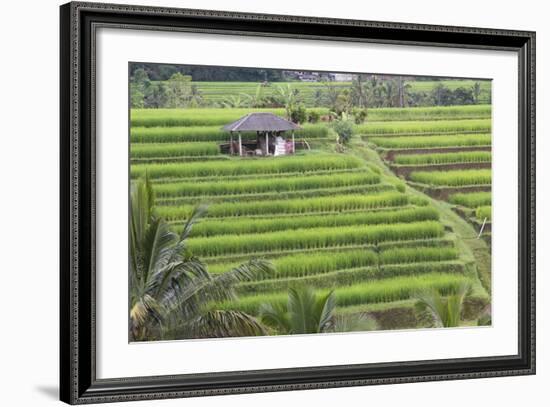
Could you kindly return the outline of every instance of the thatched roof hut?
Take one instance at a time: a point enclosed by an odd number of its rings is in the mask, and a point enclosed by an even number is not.
[[[272,136],[272,143],[274,137],[278,137],[282,132],[295,130],[301,128],[298,125],[271,113],[263,112],[258,112],[254,113],[250,113],[231,123],[224,126],[222,129],[231,133],[231,143],[230,147],[231,153],[234,153],[233,142],[233,134],[238,133],[238,149],[239,155],[243,155],[242,139],[241,132],[256,132],[257,136],[257,144],[265,156],[269,154],[269,136]],[[292,133],[292,151],[294,151],[294,133]]]

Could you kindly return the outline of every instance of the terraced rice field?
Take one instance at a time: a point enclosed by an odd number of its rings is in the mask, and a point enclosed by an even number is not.
[[[369,123],[359,129],[364,138],[374,146],[395,173],[409,181],[411,185],[435,197],[456,205],[456,211],[472,222],[480,231],[482,227],[490,237],[491,206],[491,111],[484,108],[477,111],[479,116],[475,119],[428,121],[406,121],[395,123]]]
[[[286,301],[288,288],[301,283],[316,287],[320,293],[335,289],[339,313],[368,311],[374,306],[384,309],[376,314],[380,327],[405,328],[415,327],[412,323],[392,324],[392,313],[398,310],[413,313],[413,297],[420,288],[434,287],[444,294],[453,293],[465,280],[480,284],[460,249],[456,234],[446,228],[438,210],[425,199],[421,199],[396,186],[400,181],[375,170],[359,153],[339,154],[331,152],[324,143],[331,131],[325,124],[305,126],[309,138],[318,140],[313,150],[289,156],[252,158],[231,157],[220,154],[217,143],[228,140],[220,126],[245,114],[241,109],[200,109],[208,112],[131,111],[131,176],[133,180],[147,174],[153,182],[157,198],[157,212],[178,232],[198,204],[208,204],[208,211],[195,227],[188,242],[188,248],[205,262],[212,273],[222,273],[253,257],[271,260],[277,269],[276,275],[259,277],[238,287],[238,300],[217,305],[229,309],[239,309],[256,316],[260,304],[269,300]],[[488,113],[485,105],[461,109],[454,108],[434,108],[432,118],[428,109],[387,109],[373,110],[368,116],[390,120],[401,115],[414,119],[414,124],[404,121],[397,128],[418,136],[384,135],[368,141],[417,140],[417,146],[426,147],[420,140],[433,141],[448,138],[473,137],[483,146],[490,145],[490,121],[483,117]],[[460,187],[475,179],[476,185],[490,184],[490,170],[481,169],[475,178],[465,170],[444,175],[422,170],[409,178],[444,186]],[[464,151],[447,158],[441,152],[434,156],[398,154],[400,165],[421,165],[473,162],[490,163],[490,154]],[[454,134],[423,136],[419,128],[434,134],[434,126],[439,131],[452,128]],[[474,294],[486,304],[489,295],[479,288]],[[381,129],[385,126],[370,124],[357,130]],[[458,195],[453,198],[458,203],[469,199]],[[485,208],[487,201],[479,198],[479,208]],[[462,113],[464,124],[456,120]]]

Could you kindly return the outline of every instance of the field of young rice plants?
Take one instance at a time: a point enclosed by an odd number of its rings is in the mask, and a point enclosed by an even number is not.
[[[216,305],[226,309],[237,309],[257,316],[260,304],[270,301],[286,301],[289,286],[308,285],[317,288],[319,295],[334,288],[338,307],[386,306],[413,298],[421,289],[434,288],[446,295],[456,291],[462,283],[473,278],[467,273],[455,236],[445,227],[436,206],[396,186],[401,182],[392,175],[384,175],[351,149],[345,154],[333,152],[334,134],[327,123],[305,124],[295,137],[321,141],[310,150],[279,157],[238,157],[221,154],[220,143],[227,143],[229,135],[220,128],[248,113],[250,109],[206,109],[137,109],[131,111],[131,180],[147,176],[152,181],[157,200],[156,214],[169,222],[172,231],[180,232],[198,204],[207,204],[207,211],[194,227],[187,244],[189,251],[206,263],[212,274],[223,273],[253,258],[268,259],[276,267],[275,274],[242,283],[237,287],[238,299]],[[491,146],[490,105],[425,108],[389,108],[369,110],[369,122],[356,126],[356,132],[373,147],[389,150],[437,149],[431,154],[400,153],[395,155],[395,164],[424,166],[422,171],[412,171],[410,180],[435,186],[490,185],[491,169],[442,171],[436,174],[424,167],[434,164],[486,163],[491,161],[490,151],[439,151],[448,147]],[[473,210],[490,205],[490,195],[466,196],[458,192],[451,199],[462,206],[471,201]],[[213,97],[218,91],[214,85],[203,84],[201,89]],[[268,111],[284,117],[284,109],[253,109]],[[328,109],[316,109],[321,114],[328,114]]]
[[[466,119],[410,121],[368,123],[362,126],[363,136],[381,155],[393,170],[410,181],[412,186],[419,187],[436,198],[445,200],[456,206],[457,212],[476,224],[480,221],[490,221],[491,189],[491,141],[493,136],[491,132],[491,113],[490,106],[485,106],[483,110],[477,106],[475,119]],[[459,110],[468,106],[459,106]]]

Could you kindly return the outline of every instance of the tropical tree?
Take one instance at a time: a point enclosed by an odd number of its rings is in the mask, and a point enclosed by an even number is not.
[[[378,329],[378,325],[374,319],[370,318],[364,313],[356,313],[358,314],[342,315],[338,315],[334,317],[334,322],[332,330],[334,332],[342,332],[365,331],[370,331]]]
[[[416,308],[422,317],[428,319],[432,326],[437,327],[455,327],[460,325],[462,311],[464,300],[472,287],[469,283],[463,283],[455,293],[450,295],[446,298],[441,295],[439,291],[435,290],[424,291],[417,294],[417,300]]]
[[[480,82],[476,81],[472,87],[472,91],[474,102],[475,104],[479,103],[479,99],[481,94],[481,86]]]
[[[186,107],[190,102],[192,98],[192,77],[188,75],[184,75],[179,72],[174,73],[166,83],[167,89],[167,107],[174,108],[179,108]]]
[[[279,334],[297,334],[320,333],[329,331],[333,325],[333,314],[336,304],[336,299],[333,290],[324,295],[317,295],[313,289],[309,287],[289,288],[287,302],[275,302],[265,303],[260,306],[259,313],[261,321],[267,325],[275,329]]]
[[[240,95],[234,96],[236,95],[231,95],[223,100],[220,105],[225,108],[242,108],[247,106],[247,101]]]
[[[287,120],[291,120],[292,112],[294,111],[295,107],[299,102],[298,95],[298,90],[291,87],[290,84],[286,84],[286,86],[277,86],[276,91],[276,95],[280,103],[284,106]]]
[[[261,85],[263,84],[258,84],[253,94],[247,94],[243,93],[242,95],[246,101],[249,107],[255,108],[259,108],[264,107],[266,102],[266,98],[264,94],[264,86]]]
[[[187,250],[187,240],[194,224],[207,210],[204,206],[198,206],[190,217],[179,235],[171,231],[166,222],[155,214],[154,205],[155,196],[151,183],[146,175],[145,180],[139,180],[131,184],[130,228],[130,336],[133,341],[160,339],[168,339],[263,335],[266,331],[264,326],[254,318],[244,312],[219,310],[213,304],[233,299],[235,295],[233,288],[236,283],[250,280],[259,274],[269,273],[272,265],[262,260],[252,260],[224,273],[214,276],[210,275],[205,264]]]

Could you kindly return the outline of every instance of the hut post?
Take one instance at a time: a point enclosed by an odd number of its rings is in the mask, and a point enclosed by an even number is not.
[[[269,132],[266,131],[265,134],[265,155],[267,156],[269,153],[269,148],[268,139],[269,135],[268,137]]]
[[[295,154],[295,140],[294,131],[292,131],[292,154]]]
[[[242,156],[242,139],[241,134],[242,133],[238,132],[239,146],[239,156]]]
[[[231,130],[230,135],[230,155],[233,155],[234,154],[233,137],[233,133]]]

